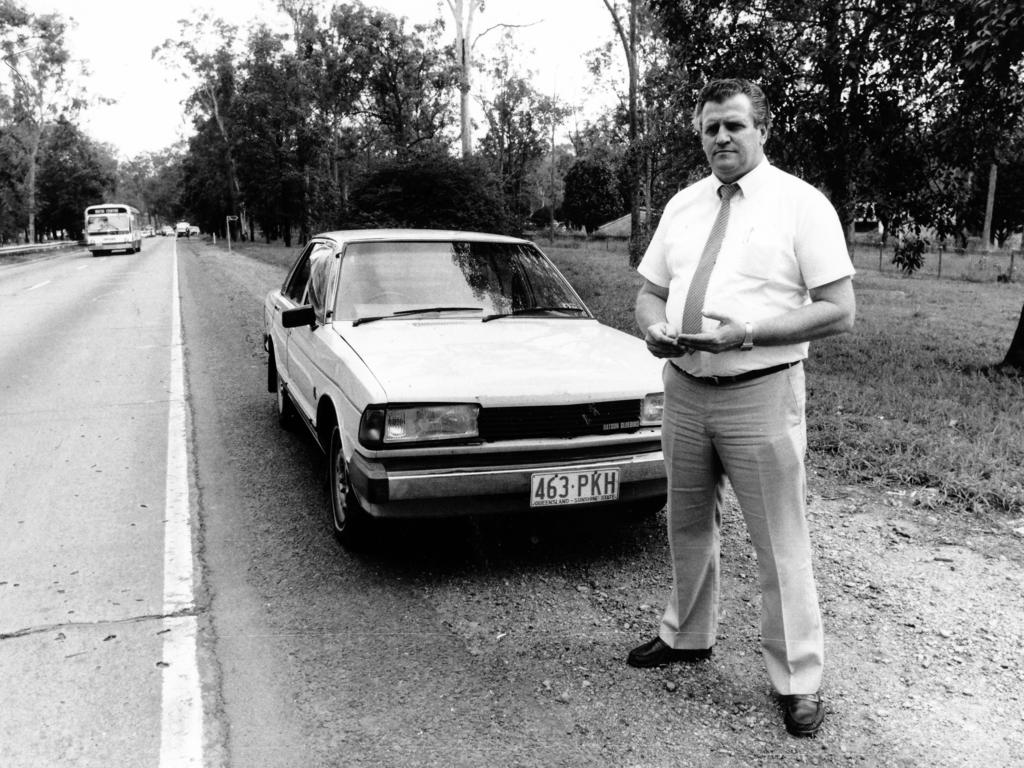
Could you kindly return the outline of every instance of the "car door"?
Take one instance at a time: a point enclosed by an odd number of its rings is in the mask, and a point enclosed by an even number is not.
[[[311,241],[301,252],[290,270],[280,290],[270,296],[273,316],[268,324],[279,376],[290,387],[288,359],[288,342],[292,329],[285,328],[282,323],[282,312],[301,306],[307,289],[310,265],[309,257],[317,243]]]
[[[306,419],[310,421],[314,419],[320,382],[324,365],[324,357],[329,352],[324,336],[332,332],[328,326],[332,319],[333,311],[333,295],[336,284],[338,259],[334,257],[336,250],[333,243],[322,241],[313,241],[309,246],[307,265],[308,279],[300,304],[313,307],[315,319],[313,324],[290,329],[287,344],[288,381],[292,398]]]

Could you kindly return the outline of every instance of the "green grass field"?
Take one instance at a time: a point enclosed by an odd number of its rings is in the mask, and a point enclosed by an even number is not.
[[[812,343],[808,367],[808,415],[809,463],[841,483],[863,484],[910,493],[917,503],[968,511],[977,516],[1019,516],[1024,513],[1024,378],[995,373],[990,367],[1002,360],[1014,332],[1024,299],[1022,284],[902,276],[894,272],[880,272],[859,265],[855,282],[858,310],[854,332]],[[537,243],[553,259],[601,322],[639,336],[633,316],[633,301],[641,281],[620,247],[599,242],[549,246],[542,238]],[[278,263],[289,264],[298,250],[244,243],[245,252]]]

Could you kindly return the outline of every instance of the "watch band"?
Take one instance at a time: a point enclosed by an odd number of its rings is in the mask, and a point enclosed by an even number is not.
[[[745,328],[745,333],[744,338],[740,346],[740,351],[748,351],[752,350],[754,346],[753,339],[753,326],[751,322],[745,322],[744,326]]]

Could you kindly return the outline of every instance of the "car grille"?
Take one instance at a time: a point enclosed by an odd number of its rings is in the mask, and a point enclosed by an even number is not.
[[[640,400],[619,401],[553,406],[490,408],[481,409],[478,422],[480,437],[484,440],[490,442],[520,439],[572,437],[637,431],[640,426]]]

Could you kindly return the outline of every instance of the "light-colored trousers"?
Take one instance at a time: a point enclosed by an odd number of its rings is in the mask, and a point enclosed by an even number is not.
[[[805,505],[806,478],[804,464],[806,445],[804,366],[800,365],[739,384],[712,386],[689,379],[671,364],[666,364],[663,445],[668,477],[668,532],[675,583],[658,634],[672,648],[708,648],[715,644],[718,624],[720,528],[724,485],[726,476],[734,489],[756,552],[762,596],[761,639],[769,680],[780,695],[818,692],[823,664],[823,631],[813,574]]]

